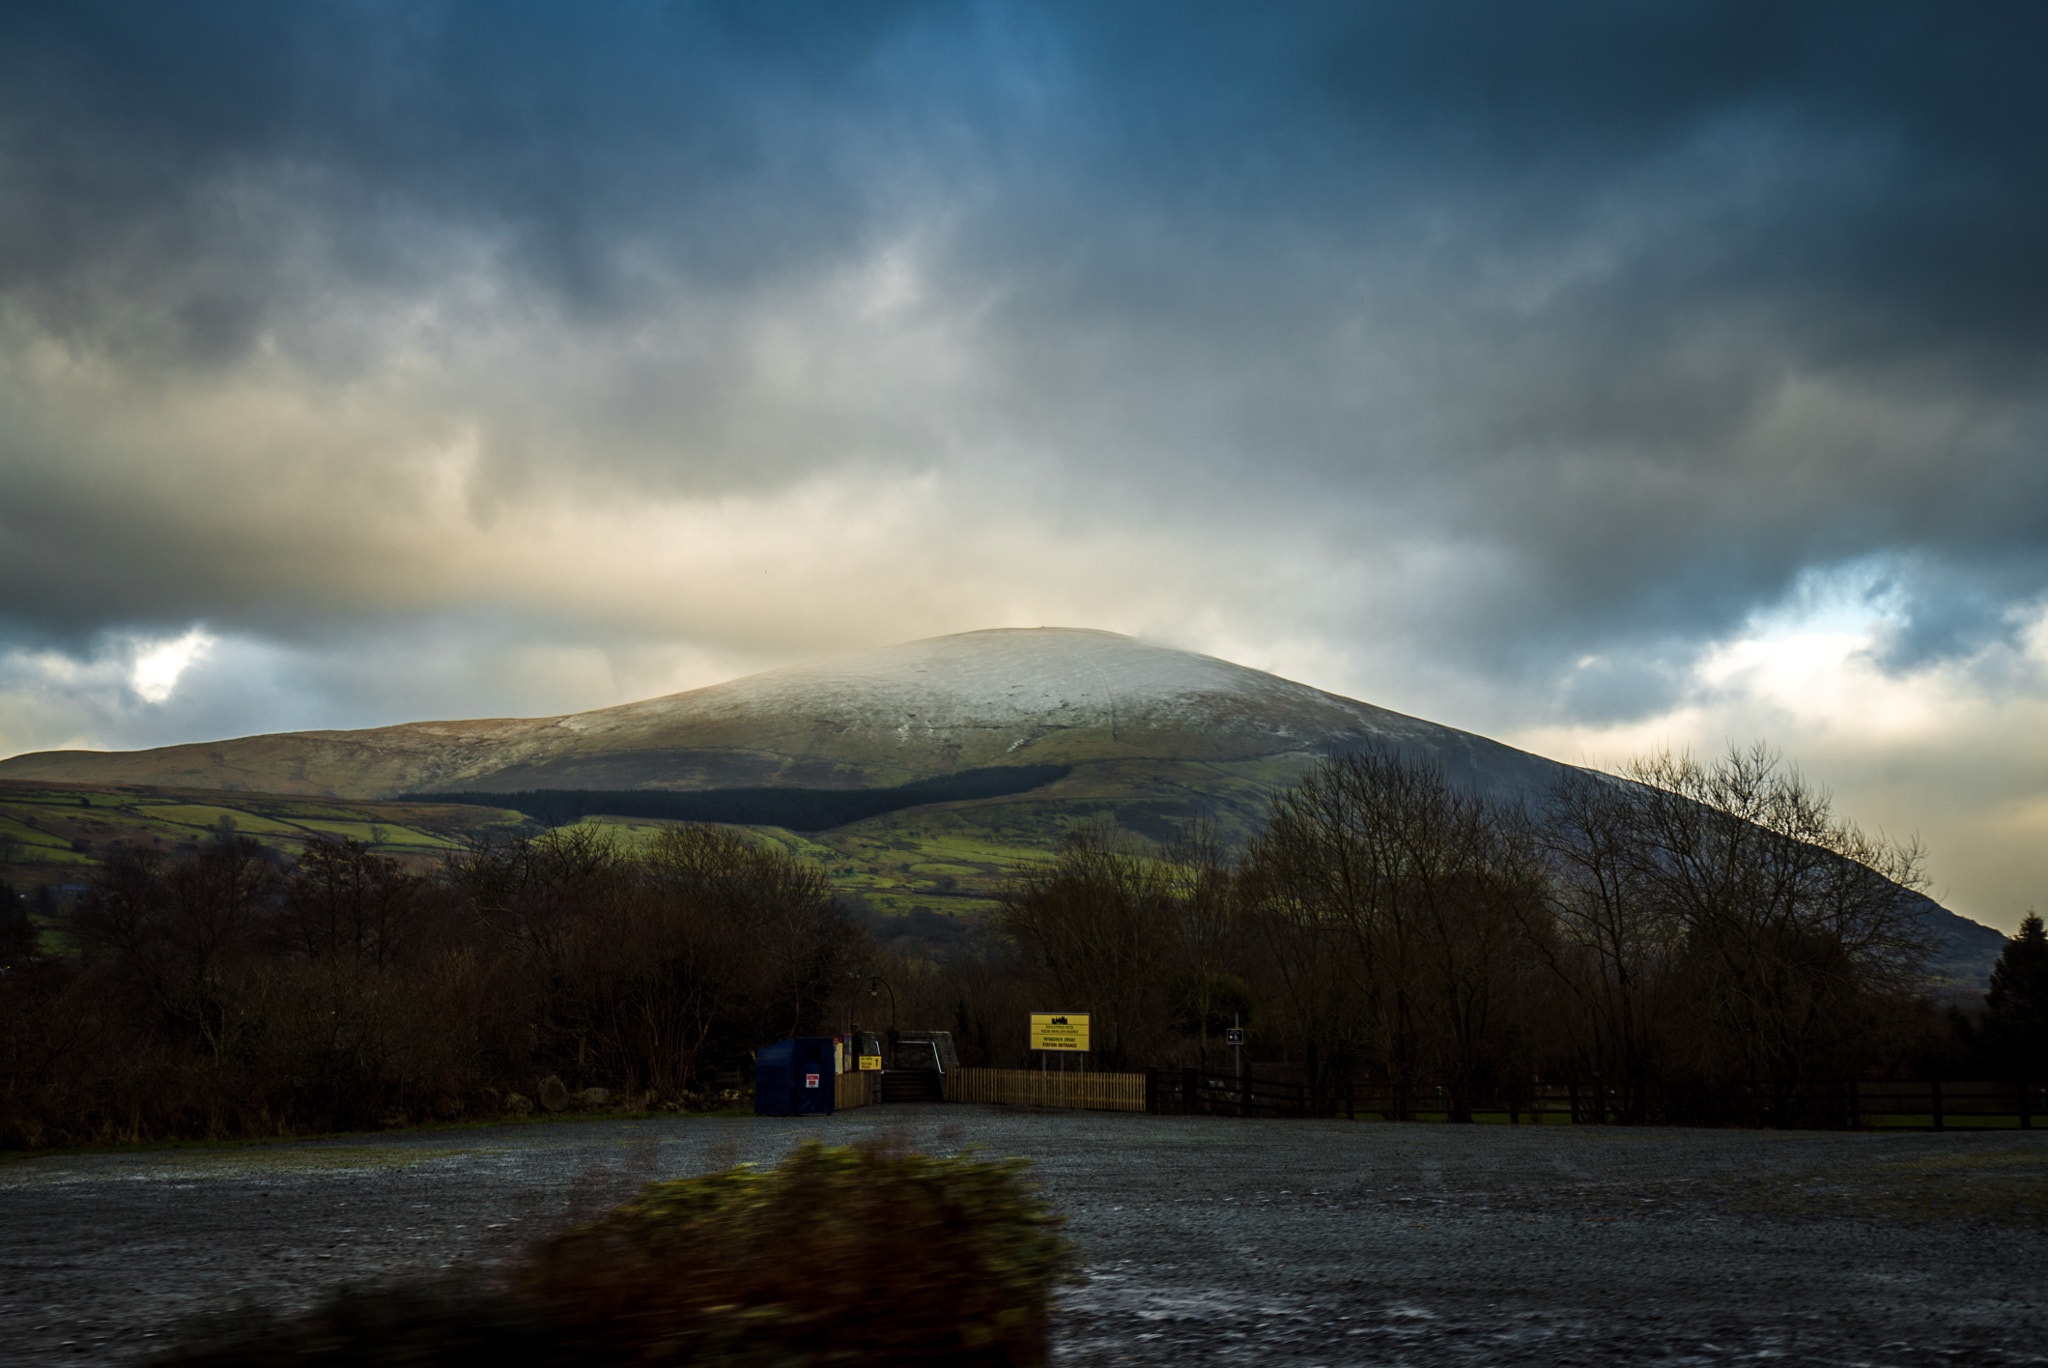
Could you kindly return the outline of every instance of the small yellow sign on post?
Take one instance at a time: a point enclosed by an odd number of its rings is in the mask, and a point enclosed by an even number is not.
[[[1090,1048],[1089,1027],[1089,1015],[1085,1013],[1033,1013],[1030,1017],[1030,1049],[1035,1050],[1087,1052]]]
[[[878,1055],[857,1055],[858,1065],[858,1071],[882,1071],[882,1056]]]

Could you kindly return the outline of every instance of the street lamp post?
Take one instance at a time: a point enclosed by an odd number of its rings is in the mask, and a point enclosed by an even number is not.
[[[870,997],[876,997],[883,988],[888,991],[891,1008],[890,1029],[894,1033],[898,1028],[896,1002],[892,985],[879,976],[871,975],[869,982]]]

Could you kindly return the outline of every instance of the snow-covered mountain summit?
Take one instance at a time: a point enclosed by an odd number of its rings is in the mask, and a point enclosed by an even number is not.
[[[979,766],[1143,759],[1220,763],[1323,754],[1377,740],[1428,753],[1452,771],[1498,789],[1541,787],[1553,764],[1491,741],[1214,658],[1091,629],[992,629],[929,639],[770,671],[675,695],[555,718],[431,722],[365,730],[290,733],[126,753],[46,752],[0,761],[0,777],[226,788],[370,798],[426,790],[565,788],[696,788],[775,783],[838,787],[890,784]]]
[[[1369,731],[1406,732],[1431,725],[1217,659],[1092,629],[992,629],[924,640],[774,670],[708,688],[562,719],[591,737],[672,728],[770,728],[813,754],[927,770],[1004,762],[1029,750],[1033,760],[1091,758],[1117,755],[1233,759],[1311,748]]]

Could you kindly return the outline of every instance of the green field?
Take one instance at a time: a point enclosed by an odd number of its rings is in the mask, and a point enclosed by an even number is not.
[[[884,916],[920,911],[979,918],[1021,872],[1049,860],[1068,831],[1104,819],[1147,839],[1165,840],[1192,817],[1211,818],[1230,842],[1243,840],[1263,817],[1269,792],[1293,778],[1299,766],[1272,761],[1238,764],[1122,759],[1079,763],[1067,778],[1025,794],[908,808],[823,832],[799,833],[772,827],[744,828],[824,871],[834,887]],[[423,867],[475,836],[535,829],[522,814],[508,809],[450,804],[364,801],[144,787],[0,782],[0,877],[22,888],[80,884],[104,852],[117,844],[173,851],[212,837],[229,821],[235,831],[292,853],[319,837],[347,837]],[[626,848],[638,848],[670,822],[593,813],[578,824],[597,827]]]
[[[366,843],[379,853],[416,862],[427,861],[475,836],[518,827],[524,819],[508,810],[448,805],[365,802],[123,786],[91,786],[0,782],[0,878],[21,888],[80,883],[102,854],[117,845],[176,851],[216,835],[227,821],[239,833],[294,854],[309,840],[346,836]]]
[[[910,815],[898,814],[811,836],[773,827],[742,827],[758,840],[780,846],[796,858],[821,870],[836,890],[855,896],[883,915],[902,915],[919,908],[946,914],[977,913],[987,910],[1020,868],[1047,860],[1058,837],[1043,845],[1012,844],[978,836],[973,830],[932,832],[913,822],[882,830],[885,822]],[[649,819],[591,816],[576,825],[603,831],[623,848],[638,849],[670,823]]]
[[[1299,775],[1300,762],[1261,761],[1236,764],[1147,760],[1112,760],[1079,763],[1067,778],[1024,794],[907,808],[822,832],[800,833],[777,827],[742,828],[822,870],[835,887],[881,915],[899,916],[918,911],[975,918],[989,911],[1021,872],[1049,861],[1069,831],[1105,819],[1148,840],[1167,840],[1191,818],[1206,817],[1215,822],[1227,842],[1242,842],[1263,819],[1269,794]],[[628,849],[642,846],[669,821],[591,813],[576,824],[602,830]]]

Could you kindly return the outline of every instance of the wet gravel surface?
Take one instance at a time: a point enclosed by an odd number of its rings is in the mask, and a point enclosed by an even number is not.
[[[1030,1157],[1089,1265],[1085,1282],[1064,1295],[1056,1348],[1061,1363],[1508,1364],[2048,1364],[2048,1134],[1847,1135],[1230,1120],[911,1106],[869,1109],[828,1119],[705,1118],[567,1123],[395,1134],[241,1148],[50,1156],[0,1166],[0,1362],[11,1365],[123,1363],[148,1354],[181,1318],[236,1305],[305,1306],[334,1285],[504,1260],[570,1213],[599,1211],[644,1181],[747,1161],[770,1162],[810,1135],[841,1141],[892,1131],[933,1153],[967,1147]]]

